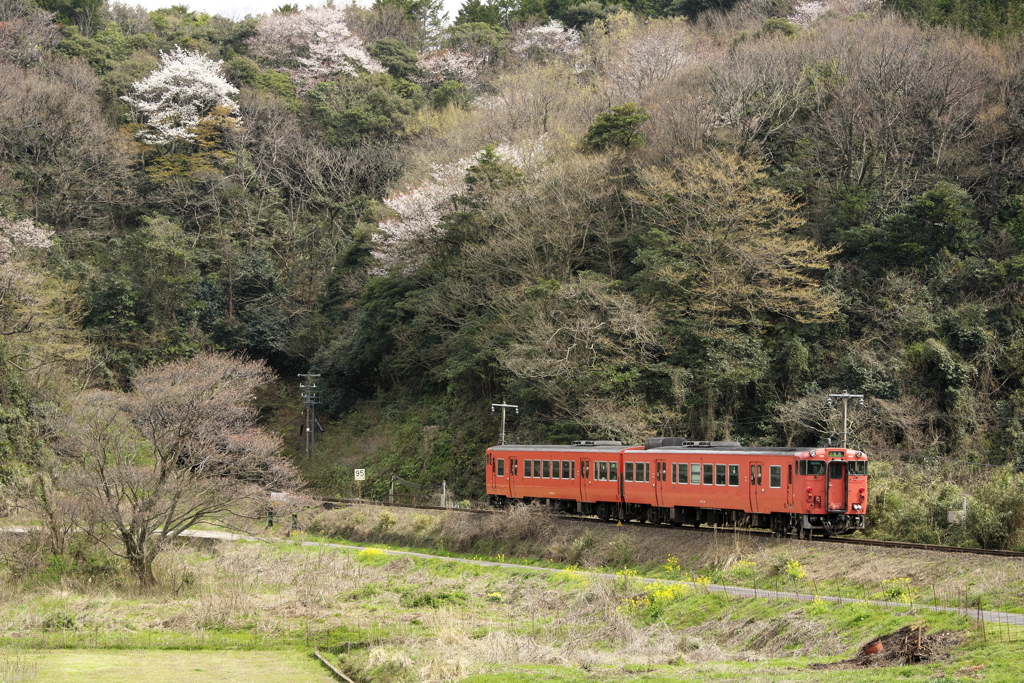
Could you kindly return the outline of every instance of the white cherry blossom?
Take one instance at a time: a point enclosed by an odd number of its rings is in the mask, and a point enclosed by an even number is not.
[[[231,112],[236,122],[240,122],[237,104],[230,98],[239,91],[223,77],[221,70],[222,62],[212,60],[202,54],[177,47],[169,53],[161,52],[162,66],[143,80],[132,84],[131,93],[120,98],[130,106],[135,120],[148,126],[137,134],[143,141],[153,144],[166,144],[181,140],[189,141],[195,139],[194,128],[215,107],[224,107]]]

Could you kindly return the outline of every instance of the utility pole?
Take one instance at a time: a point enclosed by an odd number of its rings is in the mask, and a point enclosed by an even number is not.
[[[502,403],[500,404],[491,404],[492,412],[495,412],[495,408],[502,408],[501,417],[501,425],[499,441],[499,445],[505,445],[506,429],[506,410],[509,408],[514,408],[517,414],[519,413],[518,409],[519,405],[514,405]]]
[[[850,399],[854,398],[859,399],[859,406],[864,407],[864,395],[858,394],[852,394],[848,392],[838,394],[830,394],[827,403],[830,408],[833,404],[833,398],[842,399],[843,403],[842,413],[843,421],[841,448],[847,448],[848,434],[848,404]]]
[[[303,427],[305,438],[305,453],[307,458],[312,458],[315,450],[315,432],[318,428],[323,433],[323,429],[316,418],[315,407],[320,401],[320,392],[316,390],[315,379],[321,375],[308,373],[297,375],[305,380],[304,385],[300,380],[300,386],[304,403],[304,414],[305,418]]]

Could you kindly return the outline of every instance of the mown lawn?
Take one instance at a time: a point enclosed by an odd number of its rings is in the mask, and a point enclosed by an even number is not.
[[[67,683],[71,681],[87,681],[93,683],[238,683],[329,683],[334,680],[321,663],[307,654],[294,651],[208,651],[158,650],[47,650],[0,654],[0,680],[21,680],[36,683]]]

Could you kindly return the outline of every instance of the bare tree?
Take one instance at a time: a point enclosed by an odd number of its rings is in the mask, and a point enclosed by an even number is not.
[[[65,461],[55,484],[72,494],[74,509],[84,528],[115,555],[125,559],[142,586],[154,585],[153,563],[160,551],[187,529],[211,520],[227,521],[242,510],[247,500],[265,496],[267,490],[289,491],[300,487],[295,467],[277,455],[280,439],[255,425],[254,391],[273,377],[262,362],[243,360],[223,354],[204,354],[193,358],[143,370],[136,376],[132,393],[92,391],[73,404],[59,449]]]

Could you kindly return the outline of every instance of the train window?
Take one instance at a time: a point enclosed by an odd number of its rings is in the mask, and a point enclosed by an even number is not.
[[[762,486],[762,465],[758,464],[756,472],[756,482],[758,486]]]
[[[570,461],[562,461],[562,479],[570,479]]]
[[[689,466],[685,463],[679,464],[679,483],[684,484],[688,483],[688,479],[687,475]]]
[[[722,464],[716,464],[715,467],[715,484],[724,486],[726,483],[726,465]]]
[[[695,485],[699,485],[700,481],[701,465],[698,463],[692,463],[690,466],[690,483]]]
[[[804,469],[805,464],[807,467],[807,472],[801,472],[801,474],[806,474],[810,476],[820,476],[825,473],[825,461],[821,460],[800,460],[801,469]]]
[[[606,481],[608,478],[608,463],[603,461],[595,463],[596,467],[595,468],[597,474],[596,479],[602,481]]]
[[[847,465],[849,475],[860,476],[867,475],[867,461],[849,461]]]
[[[844,469],[841,461],[835,461],[838,463],[830,467],[829,476],[830,479],[844,479]]]
[[[729,486],[739,486],[739,465],[728,465],[728,471],[729,481],[728,479]]]
[[[581,465],[581,477],[586,478],[590,476],[590,461],[584,461]]]
[[[518,475],[518,459],[510,459],[510,473],[513,477]]]
[[[541,474],[541,460],[533,460],[533,474],[534,478],[540,478]]]
[[[570,479],[575,479],[575,461],[570,461]]]
[[[532,461],[528,459],[524,461],[524,478],[532,478]]]
[[[714,485],[714,465],[710,464],[703,464],[703,483],[706,485]]]
[[[625,462],[624,465],[623,480],[626,482],[632,482],[634,479],[634,463],[630,462]]]
[[[781,481],[782,477],[781,472],[781,466],[769,466],[769,472],[770,476],[769,485],[770,488],[781,488]]]
[[[608,477],[610,481],[617,481],[617,468],[618,462],[609,462],[609,475]]]
[[[667,464],[664,462],[660,462],[660,472],[659,481],[667,481]]]
[[[554,479],[560,478],[560,462],[556,460],[557,461],[552,461],[552,467],[551,478],[556,478]]]
[[[637,481],[650,482],[650,463],[638,463],[637,466],[638,468]]]
[[[543,471],[543,478],[550,478],[550,462],[551,461],[547,460],[542,461],[543,468],[542,473]]]
[[[505,463],[504,459],[497,459],[496,474],[500,477],[504,477]]]
[[[677,464],[674,463],[672,464],[671,481],[673,484],[677,483]]]

